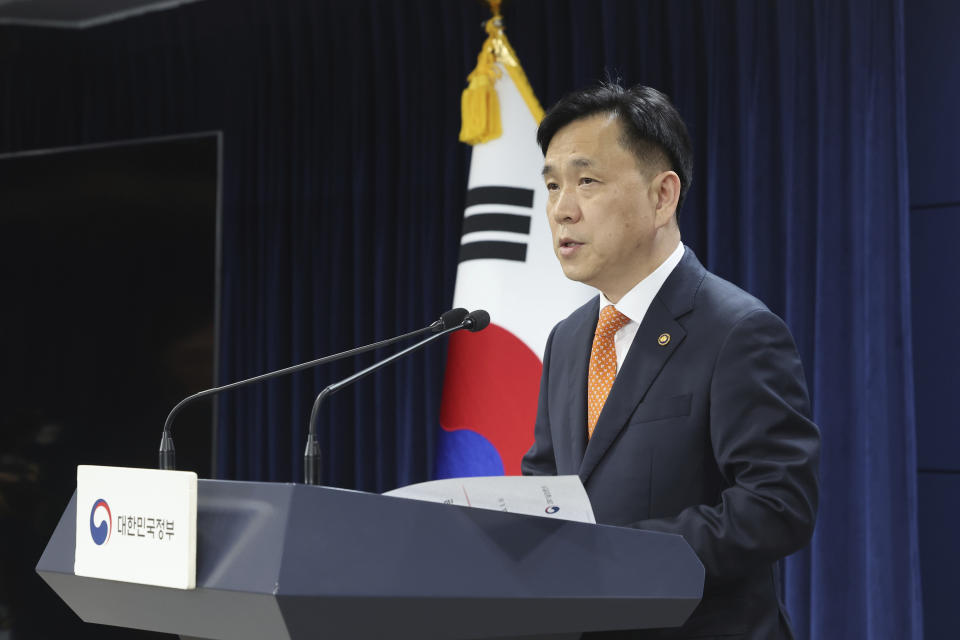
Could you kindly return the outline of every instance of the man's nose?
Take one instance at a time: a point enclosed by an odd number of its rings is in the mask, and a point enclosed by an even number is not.
[[[557,223],[576,223],[581,218],[581,211],[574,190],[565,188],[560,190],[555,200],[552,215],[554,219]]]

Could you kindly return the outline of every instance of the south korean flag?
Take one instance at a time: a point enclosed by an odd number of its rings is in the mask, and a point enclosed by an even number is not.
[[[492,325],[480,333],[459,332],[451,335],[440,418],[442,428],[437,443],[435,478],[520,473],[521,457],[532,444],[542,359],[546,341],[553,326],[596,293],[593,289],[565,278],[554,252],[545,209],[547,194],[542,178],[543,156],[535,140],[538,122],[510,74],[498,62],[501,72],[494,85],[499,102],[502,136],[473,146],[453,307],[489,310]]]

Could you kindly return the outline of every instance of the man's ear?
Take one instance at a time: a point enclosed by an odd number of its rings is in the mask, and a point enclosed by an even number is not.
[[[671,217],[675,214],[679,199],[681,187],[679,176],[673,171],[664,171],[655,177],[652,185],[657,199],[656,210],[656,216],[657,226],[661,226],[667,223]]]

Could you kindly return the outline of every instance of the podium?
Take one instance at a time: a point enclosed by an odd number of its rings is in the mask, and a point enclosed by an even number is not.
[[[178,634],[185,638],[233,639],[474,639],[572,634],[591,630],[669,627],[682,625],[702,597],[704,568],[681,536],[453,506],[308,485],[202,480],[198,482],[197,589],[180,590],[74,576],[76,493],[66,508],[37,566],[37,572],[83,621]]]

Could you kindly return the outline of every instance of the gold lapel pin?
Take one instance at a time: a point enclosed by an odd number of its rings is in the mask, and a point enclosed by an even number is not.
[[[661,346],[666,346],[670,341],[671,337],[669,333],[662,333],[658,338],[658,344]]]

